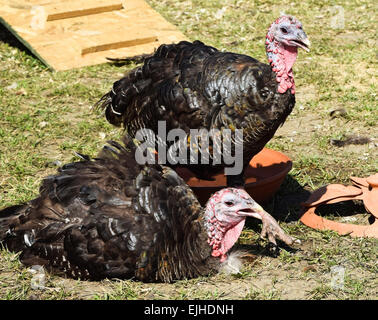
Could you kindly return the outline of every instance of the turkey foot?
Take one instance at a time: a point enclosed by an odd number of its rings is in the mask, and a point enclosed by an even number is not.
[[[276,239],[278,239],[282,241],[288,245],[292,245],[294,242],[298,242],[299,241],[288,235],[284,232],[277,222],[272,216],[265,212],[265,214],[261,214],[261,218],[263,226],[262,227],[261,235],[262,239],[267,237],[269,241],[275,245],[277,245],[276,243]]]
[[[291,245],[294,243],[300,244],[300,240],[294,238],[286,234],[279,225],[277,221],[257,203],[254,203],[254,209],[252,213],[248,214],[248,216],[256,218],[262,220],[262,225],[261,238],[267,238],[273,244],[277,246],[276,239],[283,241],[286,245]]]

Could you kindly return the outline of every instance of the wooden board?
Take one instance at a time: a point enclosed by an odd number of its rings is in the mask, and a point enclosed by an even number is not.
[[[75,0],[66,1],[62,0],[0,0],[0,21],[27,47],[43,62],[53,70],[65,70],[107,62],[106,57],[116,58],[133,56],[152,52],[160,45],[164,43],[172,43],[187,39],[176,27],[168,22],[143,0]]]
[[[76,1],[68,7],[66,2],[43,6],[46,10],[47,14],[46,21],[60,20],[62,19],[71,18],[111,11],[123,9],[123,4],[119,1],[98,1],[94,2],[86,1]]]

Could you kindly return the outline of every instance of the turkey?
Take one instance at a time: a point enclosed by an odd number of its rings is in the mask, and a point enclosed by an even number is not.
[[[191,190],[171,168],[158,165],[138,165],[131,150],[135,148],[130,139],[124,146],[110,141],[97,158],[92,160],[85,157],[80,161],[67,164],[58,169],[58,173],[45,178],[41,184],[39,197],[27,203],[6,208],[0,211],[0,244],[12,251],[21,251],[20,259],[26,265],[42,265],[52,272],[79,279],[98,280],[105,278],[136,279],[147,282],[165,282],[211,274],[218,271],[228,263],[228,253],[239,237],[247,216],[263,220],[262,236],[275,243],[277,238],[290,245],[294,239],[283,232],[276,221],[255,202],[243,189],[229,188],[220,190],[211,197],[205,208],[201,207]]]
[[[97,107],[105,109],[106,118],[112,124],[118,126],[123,125],[127,133],[133,136],[140,128],[148,128],[158,133],[158,121],[165,121],[167,131],[176,128],[182,128],[187,134],[192,129],[220,130],[229,129],[233,132],[237,129],[243,129],[242,143],[243,149],[239,154],[242,159],[242,167],[247,166],[253,156],[259,152],[273,136],[278,128],[283,123],[294,107],[295,101],[295,86],[292,68],[297,56],[297,47],[309,51],[310,43],[299,21],[291,16],[281,16],[271,24],[266,36],[266,51],[269,64],[262,63],[246,55],[220,51],[199,41],[189,42],[185,41],[169,45],[161,45],[154,54],[144,58],[144,64],[132,70],[122,78],[114,83],[111,91],[104,95],[97,103]],[[210,179],[211,175],[229,165],[222,161],[221,165],[214,165],[214,161],[203,166],[201,161],[197,166],[188,160],[189,167],[198,177]],[[244,186],[243,169],[239,174],[227,175],[227,186]],[[200,153],[203,148],[198,148]]]

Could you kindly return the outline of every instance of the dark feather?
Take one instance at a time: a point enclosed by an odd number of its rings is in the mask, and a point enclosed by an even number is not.
[[[271,138],[290,113],[295,103],[295,97],[289,90],[283,94],[277,92],[276,74],[272,70],[270,66],[245,55],[227,52],[222,52],[199,41],[190,42],[184,41],[177,44],[159,46],[154,55],[145,59],[143,65],[132,70],[124,77],[114,83],[111,91],[102,97],[97,106],[105,109],[106,119],[117,127],[123,125],[129,135],[133,136],[141,128],[151,128],[156,134],[158,121],[166,121],[167,131],[176,128],[181,128],[187,133],[192,129],[243,129],[244,139],[244,166],[248,165],[251,158],[260,151]],[[217,171],[225,167],[225,164],[215,166],[211,163],[208,165],[190,166],[201,178],[207,178]],[[229,181],[229,185],[239,184],[240,177],[235,176]]]
[[[132,57],[120,58],[114,58],[106,57],[106,59],[114,63],[119,64],[127,64],[136,63],[136,64],[144,62],[145,59],[151,57],[151,55],[149,54],[143,54],[141,55],[137,55]]]
[[[207,274],[215,270],[216,264],[206,241],[207,235],[198,219],[203,210],[191,190],[172,169],[157,165],[141,166],[136,163],[134,157],[135,146],[128,140],[124,146],[115,142],[110,142],[97,159],[80,161],[67,164],[58,169],[58,173],[43,179],[39,197],[25,204],[6,208],[0,211],[0,242],[11,250],[21,251],[21,260],[25,265],[41,264],[50,270],[75,278],[96,280],[108,277],[127,278],[134,278],[144,281],[170,281]]]
[[[371,140],[369,137],[357,136],[346,136],[345,138],[340,140],[338,139],[330,139],[330,144],[338,147],[342,147],[348,145],[353,144],[357,145],[366,144],[372,141]]]

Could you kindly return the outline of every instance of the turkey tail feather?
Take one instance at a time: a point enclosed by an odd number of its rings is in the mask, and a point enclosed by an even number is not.
[[[176,44],[161,45],[153,55],[143,55],[130,58],[125,58],[124,61],[131,62],[143,62],[143,65],[137,67],[128,72],[124,77],[114,83],[112,89],[106,94],[95,104],[95,108],[104,109],[107,121],[116,126],[121,126],[130,127],[135,121],[139,130],[142,124],[146,125],[150,117],[156,116],[156,107],[167,103],[163,97],[172,91],[166,83],[171,83],[176,84],[181,74],[181,68],[188,69],[187,74],[191,73],[196,77],[198,73],[198,69],[190,71],[189,66],[195,61],[200,60],[216,52],[216,49],[205,45],[199,41],[191,42],[183,41]],[[122,61],[117,59],[111,59],[117,62]],[[175,101],[171,104],[176,105]],[[181,100],[185,100],[183,96]]]
[[[142,63],[148,58],[152,57],[154,55],[152,54],[140,54],[142,55],[137,55],[132,57],[120,58],[114,58],[106,57],[106,59],[114,63],[119,64],[129,64],[133,63],[138,64]]]

